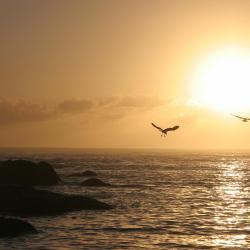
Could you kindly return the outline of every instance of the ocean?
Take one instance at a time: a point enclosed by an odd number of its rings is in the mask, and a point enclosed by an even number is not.
[[[52,164],[63,181],[60,185],[42,188],[57,192],[87,195],[115,206],[113,210],[101,211],[80,211],[67,213],[56,216],[21,218],[30,222],[38,229],[39,233],[34,235],[30,234],[14,238],[0,239],[0,249],[50,250],[87,249],[101,250],[108,249],[238,249],[250,249],[250,154],[246,153],[218,152],[190,152],[155,150],[120,150],[42,149],[14,149],[1,149],[0,154],[0,160],[13,159],[25,159],[35,161],[47,161]],[[80,185],[85,177],[69,177],[70,174],[84,171],[91,170],[98,174],[98,178],[113,185],[109,187],[85,187]]]

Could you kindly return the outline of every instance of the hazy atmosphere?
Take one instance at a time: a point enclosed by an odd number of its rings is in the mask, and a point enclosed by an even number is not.
[[[0,250],[73,250],[77,249],[98,250],[147,250],[212,249],[229,250],[250,249],[250,34],[250,0],[0,0],[0,210]]]
[[[249,47],[250,1],[230,1],[166,0],[162,1],[132,0],[125,1],[109,0],[74,1],[58,0],[22,0],[0,0],[0,32],[1,38],[0,49],[1,55],[0,66],[0,139],[0,147],[105,147],[138,148],[214,149],[221,148],[249,149],[249,127],[230,115],[231,111],[247,117],[250,113],[250,107],[248,82],[244,85],[237,74],[244,75],[245,79],[250,79]],[[223,66],[218,76],[213,71],[224,58],[238,59],[246,71],[239,70],[228,76],[229,70]],[[171,134],[164,140],[150,124],[152,121],[163,127],[180,125],[179,133]],[[213,80],[203,88],[204,78]],[[203,99],[203,91],[208,95]]]

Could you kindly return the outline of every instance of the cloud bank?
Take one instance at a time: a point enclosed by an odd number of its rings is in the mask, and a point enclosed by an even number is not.
[[[95,114],[106,119],[119,119],[126,115],[126,113],[132,109],[144,109],[146,110],[159,107],[168,104],[167,100],[158,97],[150,96],[136,96],[134,97],[114,97],[99,99],[68,99],[53,105],[48,104],[34,103],[24,100],[15,100],[15,101],[5,98],[0,98],[0,125],[8,125],[27,122],[39,122],[54,119],[59,119],[66,116],[86,115]]]

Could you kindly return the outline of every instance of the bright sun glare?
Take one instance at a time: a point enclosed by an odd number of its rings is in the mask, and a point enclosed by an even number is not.
[[[194,76],[195,90],[195,101],[203,105],[218,111],[227,112],[243,112],[250,108],[250,54],[248,50],[227,48],[218,51],[212,54],[200,64]]]

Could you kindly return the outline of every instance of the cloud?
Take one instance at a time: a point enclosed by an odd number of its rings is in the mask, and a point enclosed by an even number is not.
[[[143,108],[150,109],[162,106],[168,103],[166,100],[158,97],[136,96],[138,97],[114,97],[95,99],[73,99],[65,100],[54,105],[34,103],[23,100],[17,100],[15,101],[4,98],[0,98],[0,125],[7,125],[28,122],[37,122],[60,118],[67,116],[84,115],[95,114],[101,118],[99,119],[120,119],[130,112],[131,109],[141,109]]]
[[[70,100],[66,100],[59,104],[58,105],[56,108],[59,113],[76,114],[82,113],[87,111],[97,105],[92,101],[90,100],[84,100],[86,99],[80,100],[76,100],[72,99]]]
[[[158,107],[164,105],[168,103],[166,99],[164,99],[154,96],[138,96],[136,97],[125,97],[120,99],[117,104],[118,107],[133,108],[151,108]]]
[[[116,97],[108,98],[105,100],[100,101],[102,102],[98,102],[99,106],[99,109],[101,106],[102,113],[101,118],[105,119],[106,120],[117,120],[133,114],[137,114],[138,116],[138,112],[143,112],[151,110],[158,107],[163,106],[170,103],[165,99],[154,96],[126,96],[124,97]]]
[[[45,120],[49,119],[53,117],[53,110],[50,110],[49,107],[38,104],[31,103],[23,101],[24,100],[19,100],[15,102],[2,98],[0,98],[0,125],[30,121],[38,121]]]

